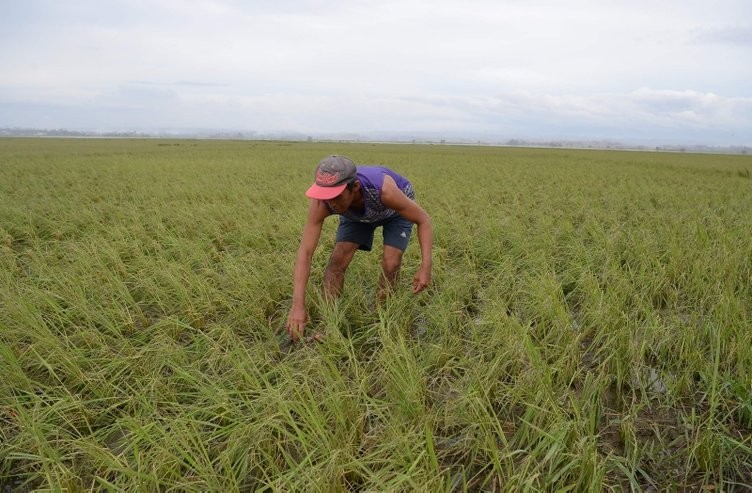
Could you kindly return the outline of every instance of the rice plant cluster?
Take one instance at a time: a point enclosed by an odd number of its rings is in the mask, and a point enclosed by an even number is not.
[[[1,139],[0,144],[0,484],[3,490],[208,491],[503,491],[744,490],[752,485],[752,161],[750,156],[457,146],[227,141]],[[293,264],[307,208],[305,192],[318,159],[333,153],[348,155],[359,163],[383,163],[410,178],[435,227],[433,284],[426,292],[412,296],[409,282],[421,259],[415,237],[405,255],[402,280],[386,304],[375,302],[381,249],[355,255],[338,302],[324,302],[319,289],[338,221],[328,218],[309,282],[309,331],[324,332],[325,341],[291,344],[284,330],[291,294]]]

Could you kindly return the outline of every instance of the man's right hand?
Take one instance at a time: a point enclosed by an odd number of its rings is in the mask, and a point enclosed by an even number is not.
[[[292,307],[288,315],[287,326],[286,324],[287,331],[293,343],[303,336],[305,330],[305,326],[307,322],[307,313],[305,307]]]

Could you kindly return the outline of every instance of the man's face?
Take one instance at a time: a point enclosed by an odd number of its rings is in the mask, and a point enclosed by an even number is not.
[[[343,213],[350,207],[355,197],[357,190],[359,190],[359,182],[356,181],[351,189],[345,188],[341,194],[334,198],[326,201],[331,210],[336,213]]]

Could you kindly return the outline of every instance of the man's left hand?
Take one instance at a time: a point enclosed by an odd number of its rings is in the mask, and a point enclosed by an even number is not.
[[[431,277],[431,271],[430,267],[426,268],[425,267],[421,267],[414,276],[413,283],[413,293],[419,293],[425,289],[430,283]]]

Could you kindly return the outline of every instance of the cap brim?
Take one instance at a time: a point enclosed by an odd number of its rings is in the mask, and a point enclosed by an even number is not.
[[[313,199],[324,200],[328,200],[332,199],[336,197],[346,188],[347,184],[343,184],[335,186],[324,187],[314,184],[306,191],[306,196]]]

